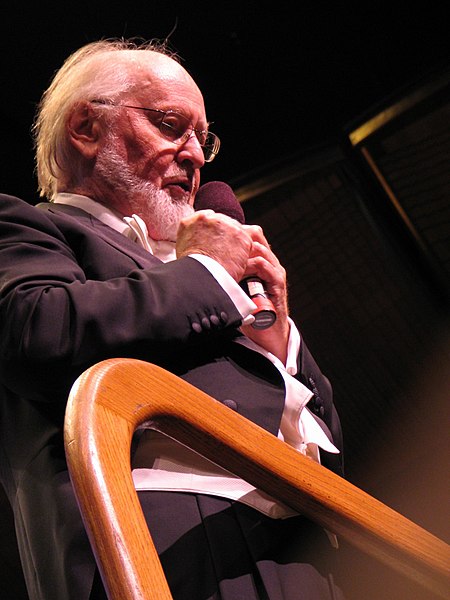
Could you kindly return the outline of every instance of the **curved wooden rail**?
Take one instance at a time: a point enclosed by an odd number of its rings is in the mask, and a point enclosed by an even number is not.
[[[86,527],[109,597],[113,600],[170,600],[171,596],[132,482],[130,466],[130,446],[133,433],[138,426],[149,421],[156,429],[176,439],[341,536],[360,549],[388,564],[443,598],[449,598],[450,580],[450,546],[345,480],[300,454],[267,432],[179,378],[155,365],[132,359],[111,359],[91,367],[74,383],[66,411],[65,444],[70,474]]]

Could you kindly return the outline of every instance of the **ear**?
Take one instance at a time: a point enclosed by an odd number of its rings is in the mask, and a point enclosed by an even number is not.
[[[92,107],[89,103],[81,103],[75,107],[70,116],[67,123],[67,131],[70,142],[78,151],[83,157],[89,160],[94,158],[97,154],[102,134],[102,127]]]

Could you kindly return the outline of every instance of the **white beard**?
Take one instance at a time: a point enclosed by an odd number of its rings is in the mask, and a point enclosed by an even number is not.
[[[110,133],[106,144],[97,157],[96,166],[97,175],[102,177],[108,186],[113,188],[115,193],[123,199],[125,205],[131,206],[131,214],[136,214],[142,218],[146,224],[151,237],[156,240],[162,240],[175,241],[179,224],[181,219],[192,214],[195,210],[188,202],[188,194],[186,194],[186,202],[173,199],[166,190],[157,188],[154,184],[137,176],[130,168],[129,164],[117,152],[113,134]],[[170,177],[179,174],[185,175],[184,171],[179,170],[175,173],[170,173]]]
[[[140,189],[135,186],[130,202],[133,212],[139,215],[146,222],[150,236],[154,239],[166,240],[176,242],[178,227],[181,219],[193,214],[194,210],[191,204],[178,202],[173,199],[167,191],[159,189],[152,183],[144,181],[140,183]]]

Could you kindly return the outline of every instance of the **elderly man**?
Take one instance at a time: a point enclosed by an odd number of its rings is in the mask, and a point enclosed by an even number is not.
[[[217,155],[221,142],[209,129],[202,94],[190,75],[163,45],[151,44],[138,47],[127,41],[101,41],[84,46],[67,59],[42,98],[35,124],[37,171],[41,195],[51,200],[34,206],[12,196],[0,196],[0,362],[1,410],[0,460],[2,480],[13,507],[23,568],[31,600],[98,599],[105,597],[70,484],[64,454],[62,430],[66,399],[74,379],[90,365],[109,357],[132,357],[154,362],[185,379],[317,461],[340,473],[342,444],[339,421],[332,402],[331,387],[315,363],[288,314],[285,273],[259,227],[247,225],[208,209],[194,212],[193,203],[200,184],[200,169]],[[175,600],[283,600],[329,600],[341,597],[332,580],[333,542],[321,529],[244,482],[156,432],[140,431],[132,461],[134,481]],[[278,317],[266,330],[253,327],[255,305],[238,284],[248,275],[261,278]]]

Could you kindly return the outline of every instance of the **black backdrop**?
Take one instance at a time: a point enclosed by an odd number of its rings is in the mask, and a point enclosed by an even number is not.
[[[151,0],[120,3],[101,0],[82,0],[72,3],[43,0],[32,3],[4,2],[1,8],[0,70],[1,74],[0,114],[2,137],[0,156],[1,190],[34,198],[35,187],[29,129],[40,94],[68,54],[84,43],[103,37],[169,38],[172,46],[182,57],[204,92],[208,115],[223,142],[220,158],[204,170],[204,179],[217,179],[234,182],[262,165],[271,165],[318,142],[339,137],[345,124],[397,89],[449,62],[450,45],[443,3],[393,1],[341,2],[309,0],[270,2],[263,0],[174,2]]]

